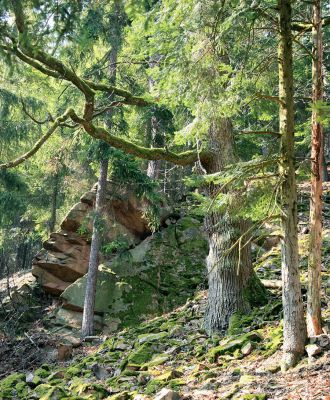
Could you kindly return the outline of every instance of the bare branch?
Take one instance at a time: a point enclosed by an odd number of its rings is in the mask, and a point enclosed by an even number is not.
[[[95,110],[95,114],[94,112],[93,117],[94,118],[101,115],[106,112],[111,110],[114,107],[122,106],[123,105],[128,104],[124,101],[113,101],[107,106],[100,110]]]
[[[32,115],[27,111],[25,104],[22,98],[20,99],[22,106],[22,108],[24,112],[31,120],[37,124],[42,125],[50,121],[54,122],[53,121],[51,114],[48,114],[47,118],[43,121],[40,121],[38,120]]]

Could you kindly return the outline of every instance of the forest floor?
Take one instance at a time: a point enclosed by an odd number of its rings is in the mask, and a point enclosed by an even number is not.
[[[304,357],[296,367],[285,373],[280,372],[282,337],[282,309],[280,289],[272,289],[267,304],[251,311],[249,315],[238,317],[232,321],[228,336],[208,338],[203,329],[203,316],[205,311],[207,291],[200,291],[185,304],[171,312],[143,322],[139,325],[108,336],[95,337],[91,342],[80,342],[79,338],[48,329],[47,320],[52,311],[57,305],[30,282],[30,275],[21,273],[0,281],[0,293],[4,294],[10,285],[13,298],[21,296],[19,288],[24,287],[24,298],[29,300],[7,314],[7,319],[0,321],[0,357],[0,399],[72,399],[108,399],[119,400],[134,399],[139,400],[153,399],[162,388],[168,388],[179,394],[181,399],[202,400],[223,399],[330,400],[330,352],[325,351],[315,357]],[[322,302],[325,333],[330,333],[330,275],[327,270],[330,259],[330,224],[325,217],[324,229],[322,279]],[[299,239],[301,262],[301,278],[303,286],[303,298],[306,302],[305,286],[307,275],[308,239],[306,202],[309,186],[300,186]],[[276,246],[267,251],[257,248],[257,259],[255,269],[260,278],[279,282],[281,274],[280,248]],[[0,303],[3,310],[13,301],[8,299]],[[328,216],[329,210],[326,204],[324,216]]]
[[[244,318],[231,328],[238,334],[221,338],[208,338],[201,328],[206,301],[206,292],[202,291],[184,305],[170,313],[145,322],[137,327],[126,329],[109,337],[94,338],[94,342],[81,344],[74,348],[72,358],[66,361],[40,364],[42,359],[29,365],[24,364],[32,354],[44,355],[52,345],[61,343],[61,338],[47,336],[34,328],[17,348],[14,341],[8,341],[7,352],[2,341],[1,367],[3,372],[7,367],[7,374],[11,369],[20,372],[9,376],[0,383],[0,399],[117,399],[153,399],[156,393],[163,388],[169,388],[178,393],[182,399],[253,399],[330,400],[330,353],[326,352],[316,358],[311,359],[305,358],[293,369],[283,374],[279,369],[281,355],[282,333],[280,318],[281,314],[279,298],[274,294],[268,304],[252,313],[248,318]]]

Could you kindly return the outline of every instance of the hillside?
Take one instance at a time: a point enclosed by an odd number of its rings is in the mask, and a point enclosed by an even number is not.
[[[48,322],[57,304],[49,305],[49,299],[40,300],[39,306],[44,304],[43,318],[21,324],[30,330],[15,339],[4,338],[0,346],[2,362],[0,371],[2,376],[7,376],[0,382],[0,399],[113,399],[121,400],[132,399],[275,399],[326,399],[330,392],[330,381],[328,377],[330,366],[330,334],[330,328],[325,321],[329,318],[327,304],[323,302],[324,330],[325,334],[312,340],[307,348],[310,355],[302,359],[298,366],[286,373],[280,372],[280,365],[282,338],[282,309],[280,291],[280,247],[276,245],[267,250],[255,244],[254,251],[256,259],[255,270],[268,286],[272,286],[266,306],[254,310],[249,314],[232,318],[227,337],[208,337],[203,329],[203,316],[206,305],[206,291],[197,291],[181,306],[171,311],[116,332],[94,337],[84,342],[79,341],[79,333],[72,329],[50,326]],[[301,273],[302,283],[306,280],[307,236],[305,226],[307,192],[302,190],[300,220],[301,231],[300,235]],[[323,253],[326,264],[329,256],[330,240],[329,229],[325,223]],[[323,300],[328,298],[329,274],[324,270],[322,274]],[[173,227],[163,229],[162,237],[166,237]],[[157,257],[167,250],[161,250],[159,241]],[[185,229],[191,229],[191,224],[186,223]],[[186,237],[183,230],[180,234]],[[34,302],[38,299],[34,294]],[[9,371],[15,372],[8,376]],[[16,276],[17,287],[19,282]]]
[[[239,320],[233,321],[230,330],[233,334],[223,338],[208,338],[201,328],[203,310],[205,306],[205,292],[200,292],[196,297],[172,312],[145,322],[138,327],[126,329],[108,337],[95,338],[92,344],[85,343],[73,360],[50,365],[44,364],[31,372],[21,372],[11,375],[0,383],[0,399],[115,399],[119,400],[134,399],[151,399],[165,387],[175,392],[159,399],[326,399],[329,392],[330,353],[325,353],[311,363],[305,357],[295,369],[283,375],[279,370],[279,364],[281,341],[280,300],[274,295],[268,305]],[[44,351],[41,347],[37,351]]]

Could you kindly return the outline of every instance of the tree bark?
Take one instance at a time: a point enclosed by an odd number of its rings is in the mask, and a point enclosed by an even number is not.
[[[158,179],[160,175],[160,171],[162,162],[161,160],[150,160],[149,162],[148,160],[147,174],[150,178],[154,179]],[[156,140],[158,133],[158,122],[156,117],[152,116],[150,119],[150,131],[151,147],[157,146],[156,141]]]
[[[303,354],[306,337],[306,327],[304,318],[299,269],[297,220],[297,196],[294,160],[294,117],[293,84],[292,49],[291,16],[291,0],[278,0],[279,14],[279,29],[280,33],[278,49],[279,67],[279,93],[280,101],[279,120],[281,140],[279,171],[282,181],[281,187],[282,227],[283,234],[282,245],[282,274],[283,288],[282,292],[284,319],[283,332],[284,336],[282,369],[285,370],[295,365],[299,358]]]
[[[150,141],[151,147],[157,147],[160,138],[159,129],[159,123],[155,115],[150,118],[149,126],[150,132]],[[148,160],[147,174],[150,178],[157,179],[159,178],[161,166],[164,162],[160,160]],[[152,68],[156,66],[159,58],[156,54],[154,57],[150,57],[149,63],[149,67]],[[148,78],[148,86],[149,92],[152,92],[155,83],[152,77],[150,75]],[[163,146],[164,145],[163,140],[161,140]]]
[[[321,320],[321,301],[320,297],[321,281],[322,236],[322,180],[323,158],[323,131],[321,123],[318,120],[318,112],[316,108],[317,102],[323,101],[323,85],[322,62],[323,55],[321,7],[320,0],[313,0],[313,26],[312,30],[313,48],[312,74],[313,86],[312,100],[313,104],[312,117],[311,148],[311,186],[310,209],[310,223],[309,246],[308,271],[307,313],[307,330],[309,336],[314,336],[322,333]]]
[[[96,293],[96,288],[99,256],[99,252],[101,241],[100,225],[102,216],[102,209],[103,209],[106,192],[106,188],[108,165],[108,160],[102,160],[100,163],[100,175],[98,181],[95,209],[95,214],[93,222],[93,231],[91,245],[89,264],[87,277],[82,324],[82,330],[81,334],[84,339],[87,336],[93,335],[94,329],[94,312]]]
[[[51,206],[51,216],[49,222],[49,229],[50,233],[54,232],[56,221],[57,215],[57,203],[58,199],[59,183],[60,178],[59,173],[57,171],[53,177],[53,182]]]
[[[246,293],[246,286],[252,276],[251,246],[247,245],[240,249],[237,244],[229,253],[228,251],[248,228],[248,224],[245,220],[240,221],[231,217],[227,214],[222,216],[216,213],[212,213],[212,215],[207,217],[205,223],[209,237],[209,253],[207,259],[208,281],[209,287],[207,307],[205,317],[205,328],[208,333],[224,333],[229,325],[230,317],[235,313],[247,313],[250,309],[250,305]],[[247,238],[242,241],[242,245],[246,244]]]
[[[208,281],[208,298],[204,321],[206,331],[210,334],[217,333],[224,333],[228,327],[231,316],[236,313],[245,313],[251,308],[253,296],[257,300],[265,300],[266,292],[259,280],[254,274],[252,267],[250,237],[246,235],[249,225],[247,221],[233,217],[229,210],[225,213],[213,212],[205,217],[205,226],[209,241],[209,253],[207,259]],[[235,161],[234,152],[233,133],[231,121],[227,119],[223,119],[213,122],[210,128],[209,141],[213,158],[205,167],[208,173],[220,172],[224,166]],[[211,186],[208,188],[209,196],[214,197],[217,192],[217,187]],[[237,244],[242,235],[241,245]]]

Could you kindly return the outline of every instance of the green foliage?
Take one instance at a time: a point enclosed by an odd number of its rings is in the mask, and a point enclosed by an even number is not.
[[[115,240],[114,240],[109,243],[103,244],[101,251],[105,256],[108,256],[114,253],[120,253],[128,249],[129,249],[129,244],[127,240],[124,239],[126,238],[120,238],[120,237]]]

